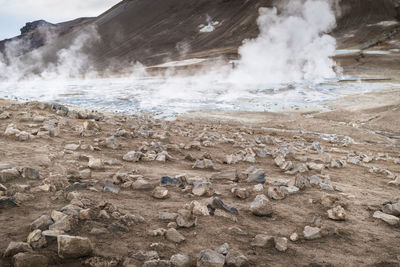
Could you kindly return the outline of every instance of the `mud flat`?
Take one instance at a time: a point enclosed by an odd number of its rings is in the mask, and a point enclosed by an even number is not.
[[[1,266],[28,266],[27,262],[37,264],[32,266],[197,266],[349,266],[398,266],[400,255],[398,243],[400,235],[400,175],[400,108],[397,89],[350,98],[333,104],[330,112],[242,113],[194,112],[183,115],[170,122],[150,118],[79,110],[61,105],[35,102],[22,103],[0,100],[0,235]]]

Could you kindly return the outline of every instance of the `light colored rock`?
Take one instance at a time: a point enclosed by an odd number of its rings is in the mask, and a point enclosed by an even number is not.
[[[194,169],[215,169],[214,162],[212,160],[208,159],[203,159],[201,160],[196,160],[196,161],[192,167]]]
[[[315,227],[305,226],[303,233],[305,239],[310,240],[317,239],[322,237],[321,234],[321,229],[317,227]]]
[[[259,216],[268,216],[272,215],[273,211],[272,205],[265,195],[261,194],[256,196],[254,201],[252,202],[250,206],[250,210],[254,215]]]
[[[47,242],[45,238],[42,234],[42,231],[38,229],[30,233],[27,238],[27,243],[33,248],[41,248],[47,245]]]
[[[134,151],[131,151],[129,152],[123,156],[123,160],[125,161],[132,162],[137,162],[144,156],[143,153]]]
[[[192,201],[190,205],[191,207],[192,213],[195,215],[205,216],[209,216],[210,214],[206,204],[196,201]]]
[[[74,236],[63,235],[59,235],[57,238],[58,248],[58,253],[59,257],[66,259],[67,258],[78,258],[90,255],[92,253],[93,249],[92,245],[89,239],[84,237]]]
[[[255,192],[262,192],[264,190],[264,186],[261,184],[256,184],[258,185],[254,185],[253,190]]]
[[[76,222],[74,218],[70,216],[66,216],[54,223],[55,224],[50,225],[49,230],[57,230],[67,232],[71,231]],[[78,212],[76,215],[77,215],[80,213]]]
[[[136,181],[132,183],[132,188],[136,190],[149,190],[153,188],[153,187],[149,182],[149,181],[143,178],[139,177]]]
[[[172,242],[176,243],[180,243],[184,241],[185,241],[185,237],[181,234],[175,229],[174,228],[170,228],[166,231],[165,235],[166,239]]]
[[[157,199],[165,199],[169,197],[168,192],[168,190],[164,187],[158,186],[153,190],[152,195],[153,197]]]
[[[278,187],[268,187],[267,194],[270,199],[277,200],[281,200],[285,198],[286,196],[286,194]]]
[[[299,235],[295,232],[290,235],[290,240],[293,242],[295,242],[299,240]]]
[[[214,193],[214,191],[212,183],[208,182],[201,182],[193,185],[192,192],[194,195],[199,196],[212,196]]]
[[[288,246],[288,242],[287,238],[283,237],[275,237],[274,239],[275,247],[278,251],[283,252],[285,252],[287,250]]]
[[[221,254],[223,255],[227,255],[229,251],[230,247],[228,243],[225,243],[218,248],[217,249],[216,251]]]
[[[223,267],[225,263],[225,256],[222,255],[212,250],[208,249],[201,251],[199,257],[197,261],[197,267]]]
[[[211,180],[224,180],[237,181],[238,179],[238,173],[237,169],[235,169],[233,170],[226,171],[215,173],[214,172],[211,176]]]
[[[91,169],[103,169],[104,167],[104,161],[102,159],[90,157],[89,159],[88,166]]]
[[[346,214],[344,209],[340,206],[337,206],[333,208],[328,210],[327,212],[330,219],[335,220],[341,221],[346,219]]]
[[[380,219],[389,224],[390,225],[395,226],[400,225],[400,218],[397,217],[392,215],[386,214],[380,211],[376,211],[373,215],[374,218]]]
[[[172,266],[173,267],[190,267],[191,265],[190,257],[186,255],[180,254],[175,254],[170,257],[170,262]]]

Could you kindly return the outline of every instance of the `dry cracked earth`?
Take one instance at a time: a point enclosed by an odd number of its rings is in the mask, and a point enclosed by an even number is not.
[[[9,102],[1,100],[0,105],[0,237],[1,266],[259,266],[399,266],[400,252],[399,240],[400,236],[400,159],[398,139],[394,133],[399,130],[390,118],[399,118],[399,105],[357,113],[351,112],[284,118],[271,114],[264,124],[249,126],[226,122],[180,119],[170,122],[149,118],[72,109],[58,104]],[[371,131],[368,126],[378,129],[383,126],[387,131]],[[332,129],[337,129],[342,134],[325,134]],[[307,130],[296,131],[296,124]]]

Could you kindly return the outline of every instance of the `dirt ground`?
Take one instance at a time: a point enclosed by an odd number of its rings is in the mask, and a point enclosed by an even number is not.
[[[118,230],[108,227],[119,222],[118,217],[102,218],[96,213],[89,219],[78,219],[68,235],[89,237],[93,245],[97,263],[91,266],[130,266],[139,266],[146,260],[137,256],[138,251],[156,251],[160,259],[169,260],[172,255],[179,253],[190,256],[194,266],[201,250],[215,249],[227,242],[231,251],[238,251],[247,258],[250,266],[357,266],[400,266],[399,228],[372,217],[374,212],[381,209],[386,202],[399,200],[399,186],[388,185],[400,171],[400,98],[398,89],[390,92],[393,104],[349,109],[338,105],[334,111],[310,114],[294,113],[281,114],[265,113],[208,113],[206,117],[199,113],[190,113],[171,122],[113,114],[96,114],[98,130],[84,130],[84,123],[89,119],[78,119],[77,113],[70,111],[65,117],[48,106],[35,103],[12,103],[3,99],[0,103],[0,113],[9,115],[0,121],[0,163],[9,163],[18,168],[30,167],[40,171],[40,180],[31,180],[20,177],[1,183],[8,189],[3,195],[12,197],[19,185],[30,185],[20,192],[28,197],[14,207],[0,205],[0,251],[5,251],[11,241],[26,241],[32,222],[43,215],[50,215],[53,210],[59,210],[70,202],[66,188],[76,181],[87,184],[89,188],[78,191],[82,206],[97,212],[103,202],[111,203],[121,214],[135,214],[143,216],[145,220]],[[148,232],[160,228],[166,229],[169,222],[159,219],[159,212],[176,212],[195,200],[206,203],[210,196],[195,196],[188,188],[168,187],[169,195],[168,199],[154,199],[151,189],[159,185],[161,176],[174,176],[185,173],[190,177],[201,177],[210,180],[217,196],[227,204],[238,209],[238,215],[222,211],[212,216],[197,216],[197,226],[177,229],[187,239],[178,245],[162,236],[153,236]],[[276,179],[295,180],[296,175],[282,171],[273,158],[285,149],[295,150],[285,157],[294,163],[313,162],[325,164],[322,170],[308,170],[303,174],[310,176],[329,177],[335,191],[328,191],[312,186],[279,200],[270,200],[273,210],[272,217],[257,217],[248,210],[256,195],[266,194]],[[213,173],[235,169],[241,173],[251,166],[266,170],[266,182],[261,192],[253,192],[254,183],[247,182],[241,175],[238,182],[210,178]],[[112,179],[117,172],[140,174],[151,183],[151,188],[147,190],[120,187],[118,194],[103,191],[105,179]],[[160,141],[171,158],[164,162],[154,161],[126,162],[122,158],[129,151],[143,150]],[[48,257],[51,266],[89,266],[90,256],[66,261],[57,256],[57,242],[50,242],[45,246],[34,251]],[[346,221],[335,221],[328,218],[327,208],[320,203],[324,195],[333,195],[339,199],[346,211]],[[287,251],[281,252],[272,246],[255,247],[250,244],[257,234],[288,238]],[[265,157],[255,156],[255,163],[241,161],[234,164],[224,164],[225,156],[250,149],[265,149],[268,153]],[[92,169],[90,178],[74,178],[73,173],[88,168],[87,157],[103,159],[107,163],[100,169]],[[303,238],[304,226],[318,226],[326,232],[321,238],[310,240]],[[12,122],[17,129],[33,134],[28,141],[19,141],[17,137],[3,134]],[[212,159],[216,169],[193,169],[193,159]],[[38,134],[49,120],[55,120],[60,133]],[[348,162],[344,168],[334,168],[322,159],[328,156]],[[248,189],[249,195],[245,200],[235,197],[230,190],[235,187]],[[104,139],[113,135],[121,148],[113,149],[104,144]],[[50,184],[49,192],[37,192],[36,187],[45,184]],[[11,266],[11,258],[0,258],[0,266]],[[391,172],[392,176],[385,172],[370,172],[372,165]],[[324,152],[320,155],[313,147],[313,142],[319,142]],[[82,144],[75,151],[66,149],[66,144]],[[294,242],[288,239],[295,232],[299,234],[299,240]],[[349,163],[350,158],[361,159],[361,164]],[[320,133],[337,135],[332,140],[328,139]],[[186,146],[197,139],[201,145]],[[363,163],[364,155],[370,156],[370,161]],[[105,230],[100,233],[93,233],[92,228]],[[266,141],[254,142],[258,137],[264,137]],[[239,235],[233,226],[243,230]]]

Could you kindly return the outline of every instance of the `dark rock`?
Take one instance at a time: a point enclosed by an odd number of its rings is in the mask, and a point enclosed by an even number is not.
[[[81,183],[75,183],[69,186],[65,189],[66,192],[80,190],[84,190],[88,188],[87,184]]]
[[[67,116],[69,112],[69,111],[68,107],[65,106],[57,103],[53,103],[51,106],[51,108],[57,112],[59,114],[63,116]]]
[[[0,197],[0,208],[14,207],[19,206],[18,202],[17,201],[14,197]]]
[[[44,20],[36,20],[38,21],[28,22],[25,25],[25,26],[20,29],[21,35],[32,31],[38,28],[49,28],[57,26]]]
[[[118,224],[112,224],[108,226],[107,229],[111,231],[127,232],[129,232],[129,228],[126,227],[122,225]]]
[[[29,168],[23,168],[22,171],[22,176],[23,178],[35,180],[36,179],[40,179],[40,176],[39,171],[35,170],[37,169]]]
[[[43,231],[48,229],[48,227],[54,223],[50,216],[47,215],[43,215],[31,223],[30,228],[32,231],[36,229],[39,229]]]
[[[208,205],[210,212],[211,216],[212,214],[213,216],[215,209],[220,209],[233,214],[238,215],[239,213],[237,209],[228,205],[225,204],[220,198],[216,197],[214,198],[213,199],[211,205]]]
[[[161,179],[160,184],[162,186],[180,186],[182,183],[182,181],[176,178],[172,178],[167,176],[163,176]]]

